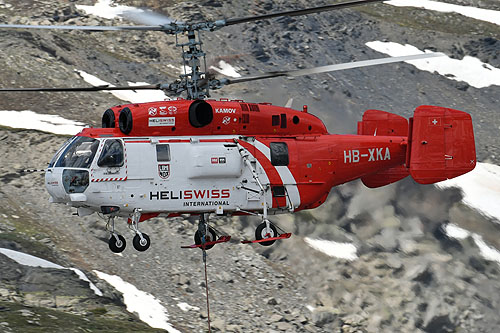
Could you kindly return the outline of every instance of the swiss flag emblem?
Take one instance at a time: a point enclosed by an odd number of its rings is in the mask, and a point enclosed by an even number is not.
[[[441,117],[429,117],[429,125],[432,126],[441,126]]]

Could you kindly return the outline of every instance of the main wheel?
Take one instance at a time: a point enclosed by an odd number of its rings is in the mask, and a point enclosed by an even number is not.
[[[144,233],[142,233],[142,240],[139,234],[136,234],[133,239],[133,244],[134,248],[138,251],[145,251],[150,247],[151,243],[150,239],[148,235]]]
[[[112,235],[110,238],[108,243],[109,245],[110,250],[115,253],[121,253],[126,247],[126,243],[125,238],[121,235]]]
[[[211,228],[209,228],[208,231],[208,233],[205,238],[205,242],[209,242],[217,240],[215,231]],[[199,230],[197,230],[194,236],[194,241],[196,245],[201,245],[202,243],[202,238],[201,234]],[[207,250],[211,249],[215,244],[211,244],[213,245],[208,245],[204,248]]]
[[[277,230],[275,226],[272,224],[269,225],[269,231],[266,231],[266,222],[263,222],[257,226],[255,233],[255,236],[256,240],[261,240],[266,238],[270,238],[278,236]],[[268,241],[260,242],[259,244],[263,246],[269,246],[273,244],[277,240],[270,240],[272,241]]]

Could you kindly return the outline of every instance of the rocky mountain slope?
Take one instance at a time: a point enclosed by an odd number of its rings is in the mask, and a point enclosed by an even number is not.
[[[234,242],[215,247],[208,255],[209,280],[213,329],[228,332],[376,332],[380,331],[429,332],[492,332],[499,326],[499,264],[483,259],[472,236],[460,240],[447,238],[442,225],[453,223],[479,235],[489,245],[500,249],[500,224],[462,204],[459,190],[441,190],[407,180],[373,191],[356,182],[333,189],[328,202],[318,209],[274,218],[281,227],[294,233],[293,239],[265,248],[237,244],[241,238],[251,238],[257,218],[215,218],[216,227],[234,236]],[[36,131],[0,128],[0,246],[29,253],[67,267],[79,267],[105,294],[96,296],[73,272],[22,266],[0,254],[0,330],[18,332],[47,330],[60,331],[154,331],[126,310],[121,295],[92,272],[96,270],[119,276],[162,301],[168,311],[170,324],[182,332],[205,332],[206,318],[203,269],[200,251],[180,250],[180,245],[191,244],[196,218],[153,219],[142,227],[152,237],[153,245],[147,252],[137,253],[130,247],[120,256],[109,252],[104,222],[95,215],[79,219],[69,207],[49,204],[42,174],[20,174],[19,169],[45,166],[66,137]],[[241,74],[309,67],[382,56],[364,45],[368,41],[385,40],[443,52],[457,59],[469,55],[500,68],[500,26],[454,14],[380,4],[349,10],[235,26],[204,36],[204,47],[214,64],[222,57],[238,68]],[[500,90],[497,85],[479,89],[403,63],[308,77],[255,82],[216,91],[215,97],[242,98],[251,101],[264,101],[282,105],[292,96],[296,109],[307,103],[311,112],[323,118],[331,133],[353,133],[364,109],[374,108],[410,116],[417,105],[432,104],[465,110],[473,114],[479,161],[500,164],[498,140]],[[176,77],[180,66],[173,38],[156,33],[108,33],[0,31],[0,86],[80,86],[85,83],[74,69],[82,70],[116,85],[131,82],[162,82]],[[28,110],[60,116],[98,126],[104,109],[124,102],[107,93],[10,94],[0,94],[0,110]],[[233,17],[329,3],[325,1],[228,1],[208,0],[197,2],[130,0],[118,3],[154,8],[178,20],[198,20],[222,17]],[[0,23],[85,24],[121,24],[84,13],[71,1],[0,1]],[[357,259],[351,261],[330,257],[311,248],[306,241],[314,238],[353,243],[357,248]],[[447,0],[451,3],[500,10],[497,1]],[[177,304],[184,302],[201,309],[182,310]],[[118,228],[125,234],[124,222]],[[94,4],[89,0],[77,4]]]

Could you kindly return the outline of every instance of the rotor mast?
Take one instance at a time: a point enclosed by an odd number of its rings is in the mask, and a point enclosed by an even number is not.
[[[203,84],[203,81],[207,78],[206,55],[202,48],[202,44],[200,32],[191,28],[187,30],[187,36],[188,40],[187,43],[179,43],[178,38],[176,33],[176,46],[182,48],[183,67],[184,73],[180,75],[181,83],[187,94],[187,99],[202,99],[209,96],[209,84]],[[201,60],[203,61],[203,71],[200,70]],[[190,68],[191,72],[187,72],[186,68]]]

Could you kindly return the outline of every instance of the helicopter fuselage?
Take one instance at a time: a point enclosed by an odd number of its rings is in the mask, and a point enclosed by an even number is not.
[[[316,207],[322,204],[333,186],[403,163],[406,155],[403,137],[371,137],[369,141],[362,137],[353,135],[334,135],[291,137],[251,137],[231,136],[191,137],[133,137],[90,138],[82,135],[73,138],[67,149],[82,143],[86,146],[82,152],[77,151],[66,161],[48,168],[46,175],[47,188],[54,201],[68,203],[79,209],[79,216],[95,211],[127,216],[137,207],[144,213],[157,213],[170,214],[210,212],[222,214],[262,210],[265,203],[270,214],[294,211]],[[108,166],[105,162],[106,147],[112,144],[118,147],[118,154],[124,154],[118,163]],[[84,155],[91,160],[82,165],[77,161]],[[93,144],[95,153],[90,149]]]
[[[103,114],[103,128],[87,128],[67,142],[51,161],[46,173],[46,186],[54,202],[66,203],[78,209],[78,215],[87,215],[96,212],[129,218],[135,210],[140,210],[142,220],[161,214],[166,215],[213,213],[224,215],[255,213],[276,214],[314,208],[324,203],[332,187],[360,178],[369,187],[383,186],[411,175],[418,182],[426,184],[454,177],[475,167],[475,148],[470,115],[460,111],[438,107],[426,106],[419,107],[410,122],[400,116],[379,110],[368,110],[358,124],[358,135],[331,135],[319,118],[308,113],[306,107],[301,111],[264,104],[252,104],[241,101],[187,100],[170,101],[116,106]]]

